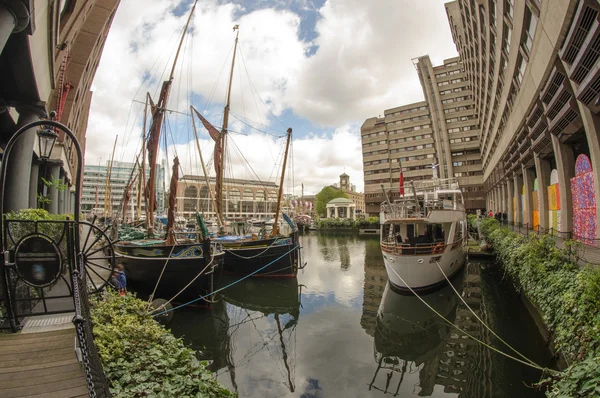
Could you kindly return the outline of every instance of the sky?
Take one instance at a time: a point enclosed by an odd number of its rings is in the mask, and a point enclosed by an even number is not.
[[[435,66],[457,55],[442,0],[200,0],[196,7],[175,68],[159,158],[164,159],[169,171],[174,156],[178,156],[181,164],[180,174],[202,174],[189,106],[193,106],[219,129],[223,123],[223,112],[236,32],[231,28],[239,24],[239,39],[232,82],[226,177],[255,179],[278,183],[281,174],[286,131],[289,126],[293,130],[284,186],[286,195],[316,194],[325,186],[339,182],[339,175],[346,172],[359,193],[364,191],[360,127],[367,118],[383,115],[384,110],[422,100],[423,95],[412,59],[429,53]],[[168,78],[178,43],[193,0],[121,0],[106,42],[91,90],[93,94],[87,133],[86,164],[104,164],[110,159],[113,145],[117,138],[116,161],[134,161],[140,152],[146,92],[157,102],[161,83]],[[202,155],[209,172],[214,175],[212,164],[213,142],[196,118]]]

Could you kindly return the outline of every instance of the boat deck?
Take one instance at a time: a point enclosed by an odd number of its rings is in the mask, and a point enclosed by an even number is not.
[[[85,374],[77,358],[75,350],[75,330],[71,321],[73,315],[61,314],[54,316],[47,316],[30,318],[25,321],[25,327],[21,332],[14,334],[0,334],[0,397],[7,398],[27,397],[62,398],[88,397],[88,389]]]

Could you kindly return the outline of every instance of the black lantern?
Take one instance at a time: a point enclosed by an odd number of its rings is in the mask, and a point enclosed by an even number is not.
[[[45,128],[38,131],[39,155],[42,161],[48,160],[51,154],[53,147],[58,136],[56,132],[49,128]]]

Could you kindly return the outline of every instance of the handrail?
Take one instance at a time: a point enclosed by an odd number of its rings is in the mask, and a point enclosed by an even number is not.
[[[447,244],[443,242],[431,243],[418,243],[414,245],[402,242],[403,243],[396,242],[392,240],[394,238],[390,238],[381,240],[380,244],[382,251],[392,254],[401,255],[412,255],[435,254],[443,254],[449,246],[452,249],[458,246],[463,240],[463,238],[455,240],[456,241]]]

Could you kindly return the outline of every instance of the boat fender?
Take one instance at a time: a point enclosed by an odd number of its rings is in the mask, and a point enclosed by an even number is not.
[[[443,253],[444,249],[444,245],[440,243],[439,243],[434,247],[433,252],[433,254],[438,254]]]
[[[174,317],[174,311],[171,311],[173,306],[164,299],[160,298],[152,301],[151,306],[154,309],[151,313],[157,321],[163,325],[168,325]],[[158,313],[160,315],[154,315]]]

